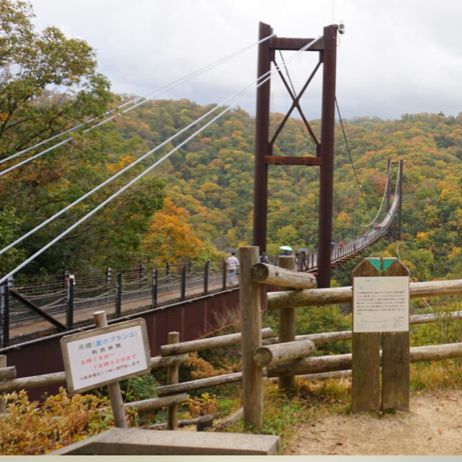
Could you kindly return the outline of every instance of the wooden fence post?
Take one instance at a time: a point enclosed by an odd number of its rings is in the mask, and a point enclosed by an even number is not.
[[[397,332],[386,332],[382,334],[382,410],[395,409],[409,411],[410,352],[410,348],[409,329],[407,331]],[[383,276],[409,276],[409,271],[398,259],[383,258]]]
[[[167,430],[174,430],[178,428],[178,404],[172,404],[168,407],[167,426]],[[178,384],[179,376],[179,365],[175,364],[167,368],[167,384],[169,385]],[[179,343],[180,339],[179,332],[168,332],[168,344],[172,344]]]
[[[352,354],[352,412],[373,411],[378,411],[380,407],[380,334],[376,332],[361,333],[355,332],[354,323],[354,317],[353,319]],[[380,271],[365,258],[353,271],[353,299],[355,296],[355,277],[369,277],[380,276]]]
[[[279,316],[279,343],[287,342],[291,342],[295,340],[296,329],[295,322],[295,308],[288,308],[280,311]],[[293,392],[295,387],[295,377],[290,375],[283,375],[279,377],[279,386],[280,390],[289,393]],[[278,266],[289,270],[296,271],[296,260],[294,255],[282,255],[278,257]]]
[[[263,369],[254,361],[254,354],[261,345],[261,327],[262,321],[260,286],[252,281],[251,272],[251,267],[259,261],[259,248],[255,246],[239,248],[240,270],[240,316],[242,339],[242,366],[243,370],[242,387],[242,399],[245,430],[261,431],[263,422]]]
[[[119,382],[115,382],[107,385],[108,390],[114,417],[116,427],[123,428],[128,428],[128,425],[125,413],[124,405],[123,401]],[[108,325],[107,322],[106,311],[99,311],[94,313],[93,312],[94,319],[97,327],[105,327]]]
[[[6,413],[6,401],[4,397],[0,394],[0,415]],[[7,356],[2,354],[1,356],[0,354],[0,369],[3,368],[7,367]]]

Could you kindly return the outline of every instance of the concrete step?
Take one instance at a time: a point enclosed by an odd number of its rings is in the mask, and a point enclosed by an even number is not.
[[[277,436],[234,433],[144,430],[135,428],[129,429],[114,428],[100,434],[53,452],[48,455],[277,455],[281,439]]]

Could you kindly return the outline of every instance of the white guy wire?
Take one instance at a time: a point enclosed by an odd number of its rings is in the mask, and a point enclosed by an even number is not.
[[[2,284],[44,252],[105,206],[125,191],[168,158],[175,152],[207,128],[232,109],[232,106],[229,106],[221,111],[221,112],[191,135],[139,174],[85,215],[28,258],[0,279],[0,284]],[[256,86],[257,89],[271,78],[272,69],[265,74],[258,78],[257,82],[263,78]],[[321,37],[317,37],[296,52],[305,51],[317,42]],[[254,81],[237,94],[245,93],[233,103],[234,105],[243,99],[249,87],[254,85]],[[290,58],[294,59],[296,55]]]
[[[124,103],[117,108],[106,112],[101,117],[108,115],[132,103],[136,103],[120,112],[125,114],[149,101],[148,96],[155,97],[179,85],[204,73],[246,51],[254,46],[264,42],[271,38],[275,35],[272,34],[235,52],[218,60],[174,81],[170,84],[161,87],[148,93],[141,97],[137,97],[132,100]],[[36,145],[14,154],[4,159],[0,160],[0,165],[25,153],[32,149],[77,129],[93,121],[98,117],[94,117],[88,121],[80,123],[78,125],[39,143]],[[0,177],[7,173],[71,141],[73,137],[69,137],[64,140],[46,149],[27,159],[4,170],[0,171]],[[83,133],[87,133],[92,130],[114,119],[119,113],[113,115],[104,119],[92,126],[86,129]]]
[[[228,102],[237,97],[241,93],[248,88],[247,86],[244,90],[228,98],[176,133],[125,167],[91,190],[62,209],[13,242],[9,244],[0,250],[0,255],[1,255],[27,238],[51,222],[82,201],[108,184],[157,151],[191,128],[198,123],[203,120]]]
[[[200,122],[216,111],[219,107],[224,105],[236,98],[256,83],[254,81],[242,90],[223,101],[194,121],[169,138],[128,165],[91,190],[62,209],[23,235],[0,250],[0,256],[35,233],[84,200],[120,176],[151,155]],[[266,77],[272,71],[269,71],[258,78],[257,81]]]
[[[120,105],[116,108],[114,108],[98,116],[93,117],[74,126],[37,143],[13,154],[3,159],[0,159],[0,165],[20,156],[55,139],[56,139],[68,133],[70,133],[92,122],[100,117],[104,117],[144,97],[139,96],[132,99]],[[53,146],[53,150],[54,148],[57,146]]]

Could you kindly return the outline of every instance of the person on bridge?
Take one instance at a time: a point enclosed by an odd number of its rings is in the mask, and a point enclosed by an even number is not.
[[[235,252],[231,252],[231,254],[227,259],[226,264],[227,262],[228,278],[228,282],[231,284],[237,284],[237,277],[239,266],[239,261],[237,257],[236,256]]]

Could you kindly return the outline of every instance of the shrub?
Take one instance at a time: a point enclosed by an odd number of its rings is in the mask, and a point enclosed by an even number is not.
[[[58,394],[47,397],[44,402],[30,401],[26,391],[22,391],[5,395],[7,402],[7,417],[0,420],[0,454],[5,455],[35,455],[44,454],[103,431],[113,425],[112,411],[108,400],[91,394],[69,396],[64,389],[60,388]]]

